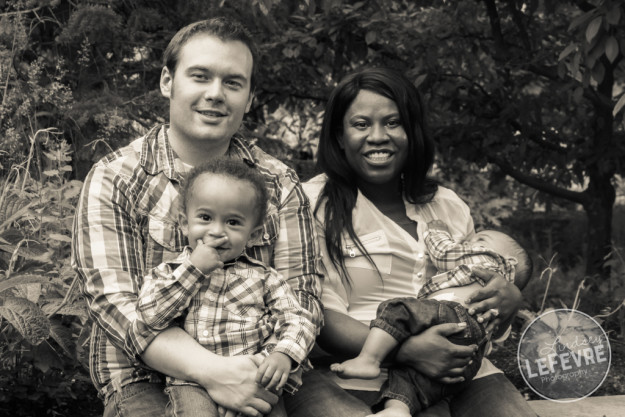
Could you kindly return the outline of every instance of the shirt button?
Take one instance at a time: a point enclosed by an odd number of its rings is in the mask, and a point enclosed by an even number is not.
[[[208,298],[210,301],[215,301],[215,296],[211,294],[210,295],[209,293]]]
[[[202,333],[203,336],[207,337],[209,335],[209,331],[208,330],[204,330]]]
[[[418,259],[422,259],[424,258],[424,254],[422,253],[418,253],[417,257]]]
[[[268,240],[270,237],[268,233],[264,233],[266,234],[263,234],[263,238],[266,240]]]
[[[420,278],[422,278],[423,274],[424,273],[420,272],[418,274],[417,272],[417,277]]]

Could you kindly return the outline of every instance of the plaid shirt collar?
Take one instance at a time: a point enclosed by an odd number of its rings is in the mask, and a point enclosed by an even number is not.
[[[155,175],[162,172],[168,179],[180,182],[180,174],[176,171],[175,164],[176,155],[169,141],[167,133],[170,125],[164,124],[155,126],[147,133],[143,142],[140,158],[140,164],[146,172],[151,175]],[[240,134],[236,133],[231,139],[228,151],[230,155],[238,154],[241,159],[250,166],[255,166],[256,162],[246,141]]]

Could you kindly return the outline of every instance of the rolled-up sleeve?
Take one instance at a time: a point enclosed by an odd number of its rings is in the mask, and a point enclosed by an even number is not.
[[[274,267],[286,280],[294,292],[301,306],[311,313],[311,319],[319,331],[323,323],[323,313],[320,300],[321,294],[321,283],[319,251],[309,200],[304,193],[300,183],[295,182],[290,189],[282,189],[282,200],[278,209],[279,221],[279,231],[274,250]]]
[[[91,171],[86,178],[75,216],[72,250],[72,263],[75,270],[80,274],[90,315],[94,322],[105,334],[108,340],[134,360],[149,344],[158,332],[134,333],[132,323],[137,319],[136,302],[143,275],[143,262],[141,230],[135,216],[133,203],[135,199],[123,177],[117,174],[108,165],[98,164]]]

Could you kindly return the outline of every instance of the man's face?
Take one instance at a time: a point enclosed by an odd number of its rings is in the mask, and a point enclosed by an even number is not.
[[[239,129],[245,113],[249,110],[253,97],[250,88],[253,60],[251,52],[245,44],[239,41],[223,41],[214,36],[206,34],[198,34],[189,39],[181,49],[177,66],[173,75],[167,68],[163,69],[161,76],[161,90],[163,95],[170,99],[170,139],[179,143],[196,144],[197,141],[213,141],[213,145],[226,145],[234,133]]]

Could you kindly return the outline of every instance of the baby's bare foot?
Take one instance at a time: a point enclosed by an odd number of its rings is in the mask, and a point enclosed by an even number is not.
[[[351,378],[372,379],[377,378],[380,374],[380,368],[378,363],[359,357],[340,363],[335,363],[330,366],[331,371],[335,372],[340,378]]]

